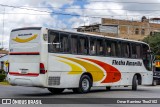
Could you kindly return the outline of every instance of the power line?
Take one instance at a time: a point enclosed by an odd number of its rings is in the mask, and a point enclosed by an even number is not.
[[[102,18],[102,16],[127,16],[125,15],[96,15],[98,16],[94,15],[84,15],[72,14],[68,13],[54,12],[44,11],[35,9],[20,7],[16,6],[12,6],[8,5],[0,4],[0,6],[8,7],[22,9],[35,11],[40,12],[48,13],[48,14],[37,14],[23,13],[4,13],[7,14],[21,14],[36,15],[48,15],[49,14],[50,15],[54,14],[59,15],[66,15],[71,16],[82,17],[97,18]],[[140,15],[126,15],[129,16],[142,16]],[[147,16],[151,16],[150,14],[145,15]],[[2,13],[0,13],[0,14],[4,14]],[[159,11],[160,11],[160,10],[156,10]],[[152,15],[152,17],[153,16],[155,15]],[[154,13],[150,13],[152,14]],[[157,17],[157,14],[156,15]]]
[[[104,0],[95,0],[91,1],[91,0],[90,1],[84,0],[76,0],[74,1],[81,2],[91,2],[89,3],[94,2],[106,2],[119,3],[132,4],[156,4],[154,5],[160,4],[160,2],[134,2],[122,1],[118,1]]]
[[[53,7],[51,8],[63,9],[70,10],[74,9],[85,10],[103,10],[101,11],[106,10],[119,10],[132,11],[160,11],[159,9],[152,9],[154,10],[150,9],[146,10],[142,9],[144,10],[138,9],[134,9],[136,10],[130,9],[113,9],[115,8],[111,9],[101,9],[87,8],[63,8]]]
[[[60,9],[73,10],[71,9],[75,10],[73,9],[84,10],[103,10],[101,11],[106,10],[118,10],[131,11],[160,11],[159,9],[146,9],[148,10],[140,9],[134,9],[136,10],[130,9],[118,9],[114,8],[110,9],[102,9],[88,8],[67,8],[69,7],[65,8],[53,7],[50,6],[46,7],[36,7],[22,6],[12,6],[1,4],[0,5],[0,6],[4,6],[8,7],[17,8],[23,9],[36,11],[41,12],[47,12],[48,14],[48,11],[43,11],[35,9],[32,8],[51,8]],[[49,13],[51,13],[50,11]]]
[[[44,12],[51,13],[47,11],[42,11],[40,10],[27,8],[16,6],[7,5],[3,4],[0,4],[0,6],[6,7],[17,8],[22,9],[35,11],[40,12]]]
[[[89,17],[93,18],[91,17],[95,18],[103,18],[101,17],[97,17],[100,16],[127,16],[125,15],[90,15],[84,16],[80,15],[76,15],[75,16],[85,17]],[[18,14],[31,15],[51,15],[49,14],[40,14],[26,13],[5,13],[6,14]],[[153,15],[151,14],[143,14],[146,16],[160,16],[160,14]],[[62,15],[75,15],[73,14],[66,14],[62,13],[64,14],[58,13],[55,14]],[[129,16],[141,16],[143,15],[136,14],[134,15],[126,15]],[[1,13],[0,14],[5,14],[3,13]],[[94,17],[94,16],[95,16],[96,17]]]
[[[2,48],[4,48],[3,45],[4,33],[4,27],[5,25],[4,21],[5,13],[5,9],[4,7],[3,15],[3,19],[2,32]]]

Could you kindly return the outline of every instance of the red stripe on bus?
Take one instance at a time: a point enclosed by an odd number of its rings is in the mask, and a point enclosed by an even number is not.
[[[35,76],[35,77],[40,75],[37,73],[31,73],[23,74],[16,72],[9,72],[10,75],[19,76]]]
[[[84,59],[95,63],[100,66],[105,70],[107,75],[103,81],[101,82],[103,83],[107,83],[118,82],[121,78],[121,74],[119,70],[112,66],[108,64],[97,60],[86,58],[82,58],[80,59]]]
[[[13,55],[39,55],[41,53],[37,52],[11,52],[8,54]]]

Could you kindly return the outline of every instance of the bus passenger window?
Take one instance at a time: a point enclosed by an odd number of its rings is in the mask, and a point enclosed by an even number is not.
[[[84,37],[80,37],[79,39],[78,52],[80,54],[86,54],[84,55],[88,54],[88,39]]]
[[[122,49],[121,47],[122,53],[122,57],[129,58],[130,56],[130,47],[128,43],[122,43]]]
[[[59,37],[59,33],[54,32],[50,32],[49,35],[49,40],[48,38],[49,45],[49,49],[48,47],[49,52],[59,52],[60,50],[60,46]]]
[[[118,57],[121,57],[121,44],[122,43],[118,42],[116,48],[116,53]]]
[[[144,65],[147,70],[151,71],[152,69],[152,65],[151,54],[147,51],[149,51],[149,49],[148,45],[143,45],[143,59],[142,57]]]
[[[91,39],[90,42],[90,54],[92,55],[96,55],[96,39]]]
[[[108,56],[111,56],[111,45],[110,41],[106,41],[106,50],[105,54]]]
[[[137,58],[141,58],[141,46],[139,45],[136,46]]]
[[[103,40],[97,40],[97,55],[104,55],[104,51]]]
[[[116,56],[116,44],[117,43],[113,42],[111,44],[111,56]]]
[[[134,44],[132,44],[132,52],[131,57],[134,58],[141,58],[141,49],[140,45]]]
[[[131,48],[132,47],[131,59],[132,58],[137,58],[136,45],[134,44],[132,44]]]
[[[78,49],[77,48],[78,44],[77,40],[77,36],[72,36],[71,39],[71,53],[73,54],[77,54]]]
[[[63,52],[69,52],[69,48],[68,39],[68,35],[66,34],[60,34],[60,51]]]

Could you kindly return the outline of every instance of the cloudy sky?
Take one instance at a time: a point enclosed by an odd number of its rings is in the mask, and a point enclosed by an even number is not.
[[[3,37],[3,43],[5,48],[8,48],[10,31],[15,28],[34,26],[41,26],[58,29],[65,29],[72,30],[72,29],[82,25],[86,25],[95,23],[99,23],[101,22],[101,18],[105,17],[112,18],[130,20],[140,20],[141,16],[146,16],[147,18],[158,17],[160,16],[160,0],[107,0],[0,0],[0,48],[2,47],[1,43]]]

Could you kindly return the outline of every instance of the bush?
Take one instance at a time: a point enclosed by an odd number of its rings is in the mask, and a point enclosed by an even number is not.
[[[0,69],[0,74],[5,74],[5,71],[2,69]]]
[[[5,72],[3,69],[0,69],[0,82],[4,81],[6,77]]]
[[[0,82],[4,81],[6,76],[5,74],[0,74]]]

